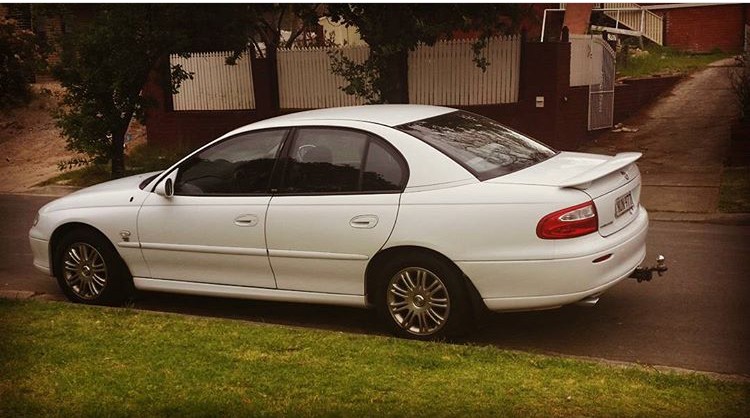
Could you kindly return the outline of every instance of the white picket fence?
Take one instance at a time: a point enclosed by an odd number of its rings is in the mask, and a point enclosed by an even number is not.
[[[492,37],[483,52],[490,65],[483,71],[475,65],[472,47],[474,40],[455,40],[438,42],[433,47],[421,46],[409,54],[409,103],[441,105],[475,105],[513,103],[518,102],[521,40],[520,36]]]
[[[444,105],[476,105],[513,103],[518,102],[521,40],[520,36],[491,38],[482,53],[489,63],[485,72],[474,64],[473,40],[442,41],[432,46],[421,46],[409,53],[408,62],[409,103]],[[226,52],[193,54],[187,59],[174,55],[170,57],[171,65],[180,64],[185,70],[195,72],[194,79],[184,81],[179,93],[173,96],[174,110],[222,110],[255,108],[250,60],[244,55],[235,66],[225,65]],[[277,51],[277,61],[280,107],[284,109],[310,109],[364,104],[364,100],[345,93],[341,88],[347,84],[346,79],[331,72],[331,61],[326,48],[302,48]],[[356,62],[363,62],[370,55],[368,46],[342,47],[343,54]]]
[[[206,53],[192,53],[190,58],[184,58],[177,55],[170,55],[170,65],[181,65],[184,70],[194,73],[193,78],[183,81],[178,93],[173,95],[173,107],[175,111],[194,110],[243,110],[255,108],[255,98],[253,89],[251,61],[246,53],[233,65],[226,65],[226,58],[232,54],[229,52],[210,52]]]
[[[364,104],[364,100],[344,92],[340,89],[347,84],[344,78],[331,72],[331,61],[326,48],[302,48],[296,49],[278,50],[277,61],[280,107],[287,109],[308,109],[357,105]],[[369,54],[369,47],[364,46],[342,48],[344,55],[353,60],[360,63],[366,60]]]

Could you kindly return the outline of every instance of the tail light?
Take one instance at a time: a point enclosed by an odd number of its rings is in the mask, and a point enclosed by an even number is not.
[[[543,217],[538,223],[536,232],[538,237],[544,239],[562,239],[578,237],[594,232],[598,230],[598,217],[593,201],[584,203],[563,209],[549,214]]]

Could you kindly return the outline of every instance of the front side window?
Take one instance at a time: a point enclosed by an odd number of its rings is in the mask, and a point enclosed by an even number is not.
[[[463,166],[481,180],[508,174],[536,164],[553,156],[557,153],[548,147],[506,127],[491,119],[464,111],[458,111],[398,126],[397,128],[428,143]]]
[[[175,183],[175,195],[239,195],[267,193],[274,165],[287,130],[277,129],[242,134],[220,142],[202,151],[180,165]]]
[[[290,144],[288,157],[285,168],[281,190],[286,193],[348,193],[371,192],[389,192],[402,190],[405,183],[405,165],[393,150],[389,149],[368,133],[348,129],[326,128],[299,128]]]

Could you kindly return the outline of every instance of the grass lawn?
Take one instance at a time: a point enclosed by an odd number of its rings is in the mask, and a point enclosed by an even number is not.
[[[750,384],[713,380],[701,375],[662,373],[643,367],[624,367],[482,347],[406,341],[390,338],[255,324],[245,322],[45,302],[0,300],[0,416],[135,416],[231,416],[244,415],[299,416],[665,416],[750,416]]]
[[[723,171],[720,191],[719,204],[719,210],[723,212],[746,213],[750,212],[750,167],[725,167]]]
[[[638,56],[629,56],[626,61],[618,55],[617,66],[617,72],[618,76],[641,77],[657,74],[664,74],[687,73],[703,68],[715,61],[733,56],[732,55],[718,51],[707,54],[693,54],[679,51],[666,47],[661,47],[657,45],[651,45],[645,49],[649,53]]]
[[[146,145],[141,145],[130,151],[126,157],[126,175],[133,175],[147,172],[163,170],[169,167],[188,153],[184,150],[163,150],[150,148]],[[67,170],[54,177],[34,185],[37,186],[43,186],[57,184],[62,184],[70,186],[86,187],[100,183],[111,179],[111,166],[108,164],[92,164],[83,167]]]

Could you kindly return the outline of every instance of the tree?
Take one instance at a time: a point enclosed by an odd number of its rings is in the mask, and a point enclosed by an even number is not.
[[[476,64],[484,69],[489,63],[479,55],[490,36],[506,32],[517,25],[521,18],[530,11],[530,5],[508,4],[332,4],[328,6],[328,17],[333,21],[356,27],[361,37],[370,46],[370,56],[364,63],[358,64],[348,59],[339,52],[331,55],[333,72],[345,77],[350,84],[343,89],[348,93],[366,98],[369,102],[408,103],[407,67],[408,53],[420,44],[433,45],[440,39],[451,38],[455,31],[477,32],[479,39],[474,45]]]
[[[0,17],[0,108],[6,107],[25,102],[29,96],[29,76],[39,67],[42,60],[42,53],[34,35],[31,31],[19,29],[13,21]]]
[[[247,44],[241,22],[237,17],[238,5],[123,4],[79,5],[88,8],[87,13],[92,18],[84,22],[76,22],[75,30],[62,41],[61,63],[54,72],[66,89],[62,108],[57,115],[57,122],[66,138],[69,149],[82,152],[98,162],[111,161],[112,177],[124,176],[124,140],[131,118],[143,119],[145,109],[152,101],[140,94],[151,70],[162,64],[169,53],[223,49],[239,49]],[[171,79],[167,80],[174,90],[180,82],[191,76],[177,65],[170,70]]]
[[[314,5],[232,4],[103,4],[75,6],[81,8],[88,7],[92,20],[77,26],[71,35],[64,39],[62,61],[55,73],[67,90],[63,100],[64,108],[58,115],[58,123],[70,149],[85,153],[98,162],[111,160],[112,177],[124,176],[124,138],[131,118],[143,119],[145,110],[153,101],[140,94],[152,69],[169,65],[164,60],[171,52],[187,56],[192,52],[226,50],[235,51],[228,61],[229,65],[247,50],[248,42],[252,42],[257,50],[274,56],[277,47],[290,45],[302,31],[307,22],[317,21]],[[171,78],[167,80],[173,92],[177,92],[180,82],[193,76],[178,66],[172,66],[170,70]],[[292,28],[291,36],[283,40],[281,26]]]

